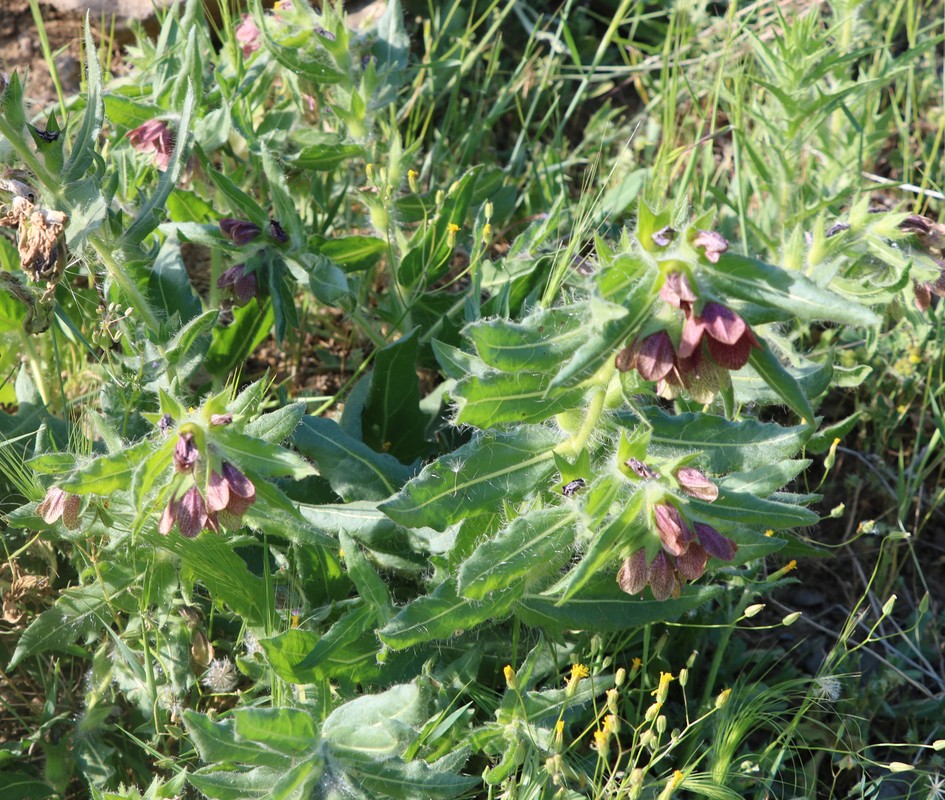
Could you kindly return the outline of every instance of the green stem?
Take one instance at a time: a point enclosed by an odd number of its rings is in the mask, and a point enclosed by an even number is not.
[[[594,376],[597,387],[587,407],[583,421],[577,432],[556,448],[556,452],[567,458],[574,458],[580,453],[590,439],[599,422],[605,408],[608,389],[611,379],[615,372],[615,366],[614,359],[609,359],[605,366]]]
[[[696,711],[700,713],[709,706],[715,691],[715,684],[723,659],[728,655],[727,646],[736,628],[735,623],[723,629],[720,639],[717,644],[710,668],[704,684],[705,688],[701,702]],[[745,610],[750,604],[754,596],[754,591],[747,587],[743,592],[735,610],[734,619],[740,619],[743,615]]]
[[[34,383],[45,406],[49,407],[49,393],[42,369],[42,363],[38,356],[30,336],[21,327],[19,330],[20,335],[21,345],[30,365],[33,376]]]
[[[160,327],[160,322],[155,312],[136,284],[125,270],[114,257],[112,251],[108,250],[106,245],[100,238],[90,238],[89,240],[111,277],[125,295],[129,304],[135,311],[150,331],[157,332]]]

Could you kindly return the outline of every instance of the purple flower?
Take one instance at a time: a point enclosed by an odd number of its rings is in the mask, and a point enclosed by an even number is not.
[[[685,552],[692,538],[692,534],[687,523],[677,508],[669,503],[658,503],[653,508],[654,521],[664,550],[671,555],[678,556]]]
[[[255,501],[256,497],[255,486],[249,478],[229,462],[223,461],[220,474],[212,470],[208,484],[207,505],[210,512],[221,512],[224,523],[229,527],[239,527],[242,516]]]
[[[242,306],[249,302],[254,296],[258,296],[258,282],[254,272],[246,272],[246,264],[238,264],[229,268],[220,275],[217,282],[217,287],[222,290],[228,290],[233,300],[237,305]]]
[[[257,237],[261,232],[259,226],[247,220],[242,220],[231,218],[224,218],[219,221],[220,228],[223,235],[235,242],[238,245],[242,246],[248,243]]]
[[[667,554],[661,550],[649,566],[647,580],[653,593],[654,598],[660,601],[667,599],[671,596],[678,597],[680,592],[681,584],[674,565]]]
[[[728,248],[728,242],[722,235],[716,232],[712,231],[699,230],[692,241],[692,245],[696,248],[704,248],[705,257],[713,264],[718,263],[721,256]]]
[[[617,575],[617,581],[621,589],[628,594],[633,595],[640,593],[647,584],[648,572],[645,550],[641,549],[625,559]]]
[[[233,419],[232,414],[228,413],[223,414],[215,414],[211,415],[210,424],[214,426],[219,426],[231,424]]]
[[[761,345],[749,327],[739,315],[730,309],[718,303],[709,302],[704,305],[702,317],[689,312],[683,329],[678,352],[679,358],[688,358],[698,351],[703,340],[707,343],[709,352],[715,362],[726,369],[735,370],[742,368],[748,362],[752,347],[761,348]]]
[[[170,414],[166,413],[162,415],[157,424],[158,429],[163,433],[166,433],[169,429],[173,427],[174,421]]]
[[[670,272],[665,278],[663,285],[660,290],[660,296],[665,302],[687,311],[698,299],[689,283],[687,276],[680,272]]]
[[[47,524],[52,524],[61,518],[64,527],[69,530],[74,530],[79,527],[79,515],[81,500],[79,496],[67,493],[58,487],[53,486],[48,489],[43,501],[37,505],[36,512]]]
[[[176,519],[181,535],[190,538],[195,538],[208,522],[208,510],[204,500],[196,486],[192,486],[182,497],[176,510]]]
[[[188,432],[186,433],[180,433],[174,449],[173,459],[176,472],[181,473],[192,472],[195,464],[199,455],[199,451],[194,441],[194,437],[193,433]]]
[[[168,126],[162,121],[155,118],[128,132],[128,141],[134,149],[143,153],[153,152],[155,166],[163,172],[167,169],[173,150],[173,138]]]
[[[616,365],[619,370],[626,371],[632,368],[636,368],[641,377],[649,381],[658,381],[663,379],[673,367],[675,362],[675,354],[672,342],[668,334],[664,331],[659,331],[640,341],[636,341],[618,355]]]
[[[242,53],[244,58],[248,58],[252,53],[260,49],[261,45],[261,32],[257,26],[251,14],[243,14],[241,23],[237,27],[235,33],[235,38],[242,46]]]

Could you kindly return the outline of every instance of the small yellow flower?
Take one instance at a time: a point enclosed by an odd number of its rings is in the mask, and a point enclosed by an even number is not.
[[[374,166],[371,162],[365,165],[365,169],[366,175],[369,180],[373,178]]]
[[[769,529],[764,532],[765,536],[770,538],[774,536],[774,530],[770,529]]]
[[[669,685],[675,678],[671,673],[661,671],[659,684],[657,688],[651,692],[652,695],[657,697],[657,703],[664,703],[668,693]]]
[[[617,717],[613,714],[607,714],[604,719],[602,728],[603,732],[609,735],[618,732],[619,724]]]
[[[784,571],[789,572],[797,569],[797,561],[793,559],[785,566]]]
[[[589,671],[585,665],[581,664],[575,664],[572,667],[570,676],[565,689],[566,697],[571,697],[576,690],[580,680],[589,676]]]
[[[633,671],[638,671],[642,666],[642,661],[639,657],[635,657],[632,661],[632,667]]]
[[[453,234],[457,233],[460,229],[459,225],[455,223],[448,223],[447,229],[449,233]]]
[[[417,192],[417,180],[418,174],[415,170],[411,169],[407,171],[408,184],[412,192]]]
[[[487,244],[491,241],[492,235],[492,227],[490,223],[486,223],[482,229],[482,240],[483,244]]]
[[[507,684],[510,689],[514,690],[518,689],[516,672],[510,665],[506,665],[503,669],[503,673]]]
[[[604,753],[606,751],[610,736],[609,734],[603,730],[595,730],[593,735],[594,739],[593,747],[600,753]]]
[[[343,548],[339,548],[339,553],[338,551],[339,558],[343,560],[345,557],[345,552]]]

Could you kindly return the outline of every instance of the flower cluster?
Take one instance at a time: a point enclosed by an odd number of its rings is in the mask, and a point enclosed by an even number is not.
[[[733,560],[738,546],[707,523],[696,522],[691,525],[676,506],[669,502],[659,502],[652,507],[653,523],[660,538],[661,548],[653,560],[648,564],[645,549],[641,548],[625,559],[617,575],[617,581],[622,590],[632,595],[639,594],[648,584],[657,601],[677,596],[686,580],[695,580],[703,575],[709,558],[713,557],[726,561]],[[712,503],[718,496],[718,488],[702,471],[692,467],[682,467],[675,472],[676,480],[682,490],[691,496]]]
[[[139,152],[146,153],[154,152],[154,164],[160,171],[166,171],[170,161],[173,150],[173,138],[169,128],[162,120],[152,119],[129,132],[128,139],[132,147]]]
[[[239,527],[242,517],[256,499],[256,489],[252,481],[236,467],[227,461],[222,461],[219,472],[211,469],[208,476],[205,495],[198,488],[196,484],[192,485],[179,497],[175,493],[166,506],[159,521],[159,531],[163,534],[168,534],[176,523],[181,535],[190,538],[196,537],[203,529],[218,531],[221,523],[229,527]],[[200,454],[192,432],[181,432],[175,445],[173,459],[175,472],[193,474]],[[226,424],[228,415],[217,415],[221,420],[215,424]]]
[[[673,341],[666,329],[634,341],[616,356],[616,367],[624,372],[634,369],[646,380],[657,382],[657,392],[662,396],[673,398],[684,388],[697,400],[711,399],[725,379],[725,370],[738,370],[748,362],[752,348],[760,348],[761,344],[745,321],[731,309],[717,302],[705,302],[699,315],[695,310],[698,299],[686,275],[680,272],[671,272],[666,277],[659,294],[665,302],[683,311],[685,318],[678,347],[674,347]],[[707,237],[706,256],[711,260],[717,260],[724,248],[704,231]]]

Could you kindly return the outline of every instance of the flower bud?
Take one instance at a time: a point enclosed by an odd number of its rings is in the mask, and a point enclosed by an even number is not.
[[[699,469],[692,467],[681,467],[674,476],[682,489],[691,496],[711,503],[717,499],[719,492],[718,487]]]
[[[194,434],[189,432],[179,434],[174,450],[173,458],[175,470],[180,473],[192,472],[199,455],[199,451],[194,441]]]

